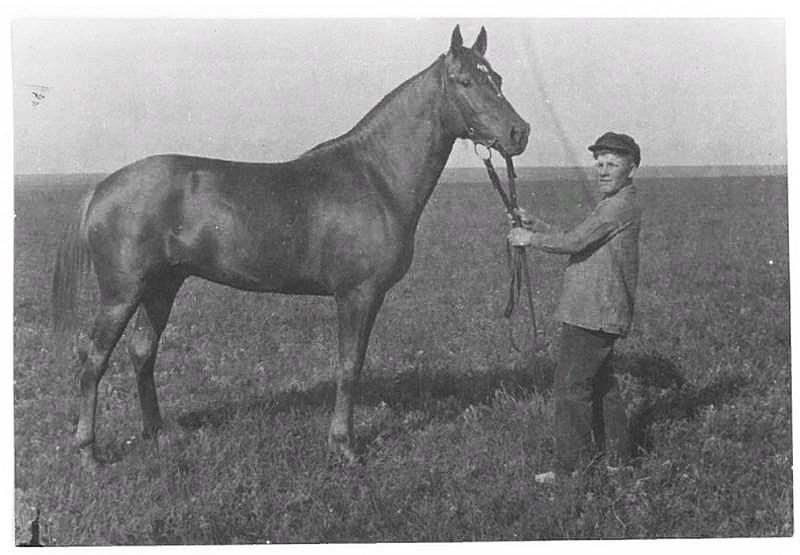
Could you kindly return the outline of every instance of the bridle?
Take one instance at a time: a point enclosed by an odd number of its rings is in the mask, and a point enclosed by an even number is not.
[[[507,212],[511,218],[513,227],[523,227],[518,205],[515,180],[517,176],[514,167],[512,157],[502,151],[496,138],[489,141],[479,140],[473,127],[468,124],[461,105],[450,97],[447,82],[451,77],[448,73],[443,54],[442,59],[443,66],[441,70],[442,80],[442,90],[449,108],[457,113],[467,131],[467,139],[473,142],[475,154],[484,164],[491,182],[501,198]],[[539,346],[539,342],[530,272],[525,247],[512,247],[507,244],[506,249],[508,263],[511,275],[504,316],[508,322],[509,343],[516,352],[522,352],[514,338],[511,318],[520,298],[522,285],[524,281],[531,325],[534,350]],[[506,163],[509,190],[507,194],[491,161],[492,148],[496,150],[503,156]],[[478,145],[483,146],[488,153],[485,157],[478,152]]]
[[[449,112],[455,112],[465,128],[467,135],[466,139],[472,141],[475,145],[480,144],[484,146],[488,149],[494,148],[501,152],[503,151],[498,147],[496,138],[488,142],[479,139],[474,128],[467,123],[467,119],[464,114],[464,110],[458,101],[450,97],[449,92],[448,81],[454,77],[448,72],[446,64],[444,60],[446,54],[441,54],[440,59],[442,66],[441,71],[441,87]]]

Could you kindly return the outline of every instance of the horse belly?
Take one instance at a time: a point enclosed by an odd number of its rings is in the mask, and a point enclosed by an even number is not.
[[[330,294],[328,288],[309,271],[301,255],[303,249],[298,244],[306,239],[293,232],[292,228],[284,225],[276,225],[266,229],[261,226],[248,225],[247,220],[225,211],[207,210],[202,215],[203,223],[172,233],[168,241],[168,251],[173,263],[181,265],[190,273],[209,280],[245,290],[299,294]]]

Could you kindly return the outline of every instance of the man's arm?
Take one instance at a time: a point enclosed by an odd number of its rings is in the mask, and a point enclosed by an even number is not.
[[[606,209],[600,209],[593,213],[577,226],[568,232],[551,232],[543,233],[524,230],[513,230],[509,235],[509,240],[513,246],[525,246],[529,245],[547,252],[558,254],[576,254],[603,243],[627,227],[633,222],[630,218],[626,218],[616,210]]]

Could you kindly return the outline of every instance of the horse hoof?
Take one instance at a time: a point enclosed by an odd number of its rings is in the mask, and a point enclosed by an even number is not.
[[[141,437],[143,445],[149,450],[157,454],[162,446],[164,440],[161,433],[159,433],[159,429],[155,429],[148,431],[143,431]]]
[[[161,453],[164,446],[165,440],[161,435],[157,434],[143,440],[141,447],[148,456],[153,457],[158,457]]]
[[[351,446],[349,442],[345,440],[337,440],[336,438],[330,437],[328,442],[329,448],[333,455],[347,464],[357,464],[362,462],[361,458]]]
[[[100,465],[97,459],[95,454],[93,445],[83,446],[79,451],[80,453],[81,467],[85,470],[91,472],[97,471]]]

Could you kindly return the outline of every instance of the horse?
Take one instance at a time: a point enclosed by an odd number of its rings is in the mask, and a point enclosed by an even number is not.
[[[55,337],[63,339],[76,332],[77,298],[83,278],[93,267],[100,299],[90,334],[80,347],[79,416],[73,444],[85,460],[97,463],[94,448],[98,385],[107,368],[109,357],[135,312],[136,318],[127,349],[135,371],[145,439],[155,439],[163,424],[154,383],[154,366],[160,337],[165,328],[176,294],[189,275],[248,291],[333,297],[337,308],[338,348],[336,397],[327,445],[336,455],[354,462],[353,405],[373,323],[388,290],[402,278],[412,262],[416,224],[443,170],[457,138],[468,139],[509,157],[524,152],[531,128],[503,95],[501,78],[485,58],[487,35],[483,26],[471,48],[465,46],[458,25],[452,32],[449,50],[383,98],[351,130],[286,162],[254,163],[172,154],[153,155],[129,164],[106,177],[85,197],[80,213],[58,247],[53,275],[53,324]]]

